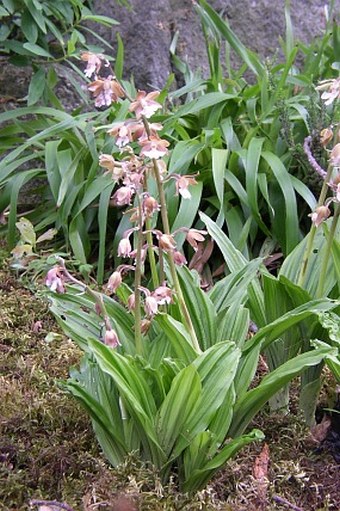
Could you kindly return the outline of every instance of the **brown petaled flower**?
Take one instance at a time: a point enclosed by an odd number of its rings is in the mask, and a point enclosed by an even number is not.
[[[326,128],[320,131],[320,142],[323,147],[326,147],[328,143],[332,140],[333,136],[333,132],[330,128]]]
[[[102,167],[112,171],[114,169],[115,165],[115,160],[113,156],[108,154],[101,154],[99,157],[99,165]]]
[[[184,175],[182,176],[174,174],[170,177],[172,177],[177,180],[176,181],[176,195],[180,194],[184,199],[189,199],[191,198],[191,194],[188,188],[191,185],[196,185],[197,183],[196,179],[193,177],[189,175]]]
[[[104,343],[108,346],[112,348],[115,348],[120,345],[120,342],[117,333],[112,329],[106,329],[104,336]]]
[[[50,290],[59,293],[65,293],[64,281],[63,268],[60,266],[55,266],[55,267],[49,270],[46,276],[45,283],[46,286],[50,288]]]
[[[151,325],[151,321],[148,319],[143,319],[141,322],[141,332],[144,336],[147,333]]]
[[[136,98],[131,104],[129,110],[135,112],[137,118],[144,116],[149,119],[157,110],[161,108],[161,104],[154,100],[159,96],[160,92],[158,91],[151,92],[147,94],[145,91],[138,91]]]
[[[118,101],[118,98],[125,96],[124,91],[120,84],[109,76],[108,78],[95,80],[88,85],[88,90],[92,92],[95,99],[95,107],[110,106],[114,102]]]
[[[323,206],[319,206],[314,212],[308,215],[309,216],[316,227],[319,227],[320,224],[330,216],[331,212],[328,206],[324,205]]]
[[[98,74],[102,64],[102,60],[105,57],[101,54],[94,54],[90,52],[84,52],[80,55],[82,60],[87,62],[87,66],[84,72],[85,76],[86,76],[90,78],[93,74]]]
[[[161,139],[155,135],[147,139],[138,140],[142,148],[140,154],[141,155],[148,157],[152,159],[158,159],[164,156],[168,153],[167,147],[169,146],[169,142],[163,139]]]
[[[203,242],[205,238],[204,237],[207,233],[208,232],[204,230],[190,229],[189,229],[186,236],[186,239],[191,246],[192,246],[195,251],[197,251],[198,247],[197,241],[198,242]]]
[[[158,237],[159,248],[164,251],[167,252],[173,251],[176,247],[176,243],[172,235],[162,234]]]

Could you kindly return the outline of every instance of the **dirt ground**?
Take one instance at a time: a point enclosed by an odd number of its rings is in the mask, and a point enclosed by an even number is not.
[[[69,367],[78,363],[81,355],[77,347],[69,340],[60,335],[48,311],[47,305],[23,286],[2,262],[0,275],[0,511],[23,511],[42,508],[42,501],[56,501],[63,504],[66,511],[79,511],[188,510],[290,510],[300,511],[340,510],[340,466],[327,450],[317,451],[317,445],[293,406],[291,413],[285,416],[270,416],[263,413],[257,418],[255,426],[263,430],[266,436],[265,443],[254,445],[245,449],[219,474],[208,488],[191,499],[179,493],[174,481],[167,487],[163,487],[150,467],[142,466],[132,456],[122,467],[111,469],[102,456],[94,438],[89,419],[74,400],[59,389],[58,381],[67,377]],[[59,511],[60,507],[45,504],[45,511]],[[51,331],[57,335],[45,339]]]

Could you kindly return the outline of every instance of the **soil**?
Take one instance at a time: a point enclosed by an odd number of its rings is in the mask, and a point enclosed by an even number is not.
[[[298,413],[294,398],[290,414],[285,416],[261,414],[253,425],[263,430],[266,436],[265,444],[253,445],[245,449],[219,474],[208,488],[190,499],[176,490],[175,482],[164,488],[150,466],[141,465],[133,456],[117,469],[110,468],[97,446],[88,417],[73,399],[58,388],[58,382],[67,377],[69,367],[78,363],[81,355],[79,349],[69,340],[62,336],[49,313],[47,304],[23,285],[16,275],[9,271],[4,252],[0,256],[0,470],[0,511],[26,511],[30,509],[57,511],[62,508],[52,506],[51,501],[65,504],[63,509],[78,511],[103,510],[107,511],[162,510],[232,510],[239,511],[292,510],[315,511],[340,509],[340,466],[326,449],[318,449],[317,433],[313,439]],[[45,338],[50,331],[56,334],[49,340]]]

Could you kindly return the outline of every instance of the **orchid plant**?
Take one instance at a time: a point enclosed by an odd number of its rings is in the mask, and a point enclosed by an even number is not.
[[[250,320],[260,321],[264,314],[264,305],[257,280],[262,261],[256,260],[246,268],[237,264],[243,258],[242,253],[234,252],[235,264],[225,281],[213,288],[208,294],[201,289],[198,275],[189,270],[178,240],[184,236],[195,253],[204,242],[208,231],[180,226],[170,230],[166,190],[175,184],[175,192],[184,201],[190,201],[193,186],[197,186],[197,175],[184,175],[168,172],[166,161],[169,143],[163,136],[164,127],[151,118],[162,108],[158,92],[139,91],[133,98],[116,76],[103,56],[86,53],[81,57],[87,62],[86,75],[94,79],[88,86],[98,108],[110,106],[112,102],[128,101],[131,117],[108,128],[120,152],[119,157],[104,153],[99,157],[99,164],[116,186],[110,201],[116,208],[125,208],[126,226],[116,250],[120,261],[101,292],[79,280],[70,273],[62,259],[47,273],[46,284],[50,289],[51,309],[67,335],[76,341],[85,352],[80,370],[74,372],[64,387],[80,400],[92,417],[95,431],[103,451],[112,464],[117,465],[133,450],[159,469],[163,482],[176,473],[182,490],[191,492],[201,489],[218,469],[243,446],[264,436],[257,430],[244,433],[252,418],[276,392],[308,367],[318,365],[326,355],[337,356],[337,349],[323,344],[308,352],[296,356],[267,375],[258,386],[250,389],[262,349],[269,346],[279,335],[303,320],[335,307],[334,301],[326,300],[305,304],[264,325],[250,341]],[[210,234],[214,234],[213,221],[202,215]]]

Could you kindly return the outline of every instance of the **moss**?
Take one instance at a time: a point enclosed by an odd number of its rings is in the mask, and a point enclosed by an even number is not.
[[[59,390],[58,380],[67,377],[69,367],[78,363],[81,355],[79,349],[70,341],[62,337],[47,344],[44,337],[51,331],[58,332],[45,304],[26,289],[7,271],[6,266],[0,259],[0,351],[2,355],[0,361],[0,511],[28,511],[30,498],[66,502],[76,511],[134,511],[138,509],[151,511],[196,510],[254,511],[282,509],[282,505],[274,503],[273,496],[278,495],[306,511],[318,509],[340,509],[339,478],[339,467],[331,457],[311,455],[312,448],[308,441],[308,433],[302,421],[296,414],[269,416],[262,412],[254,425],[265,432],[270,451],[267,492],[264,500],[259,497],[259,486],[251,472],[262,445],[250,445],[230,462],[224,471],[218,473],[211,486],[191,498],[178,492],[174,481],[164,487],[153,469],[131,456],[121,466],[114,469],[108,466],[98,449],[88,417],[73,398]],[[293,411],[297,408],[293,402]]]

